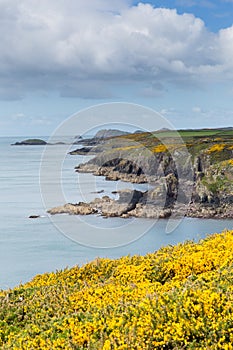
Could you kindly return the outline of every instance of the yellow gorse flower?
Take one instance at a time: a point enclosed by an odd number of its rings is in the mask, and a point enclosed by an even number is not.
[[[225,149],[226,145],[227,144],[215,144],[213,145],[209,148],[207,152],[209,153],[216,152],[220,152]]]
[[[167,147],[165,145],[161,144],[156,146],[152,149],[153,154],[154,153],[162,153],[167,151]]]
[[[8,291],[0,291],[0,348],[4,350],[35,349],[49,350],[54,349],[101,349],[105,350],[152,349],[233,349],[233,231],[226,231],[221,234],[216,234],[198,243],[188,242],[174,246],[169,246],[144,256],[127,256],[116,260],[108,259],[98,259],[83,266],[37,276],[30,282]]]

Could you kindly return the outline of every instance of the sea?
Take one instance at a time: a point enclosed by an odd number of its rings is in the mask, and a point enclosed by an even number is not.
[[[74,168],[79,164],[86,161],[91,157],[69,155],[68,152],[78,146],[64,144],[41,146],[12,146],[16,141],[21,141],[28,137],[0,137],[0,162],[1,166],[0,181],[0,192],[1,196],[0,209],[0,289],[8,289],[31,280],[35,275],[59,270],[77,265],[81,266],[86,263],[98,257],[118,258],[125,255],[145,254],[153,252],[164,246],[172,245],[189,240],[197,241],[209,235],[233,228],[233,220],[221,220],[188,218],[178,219],[164,219],[158,220],[134,218],[104,218],[97,215],[92,215],[83,217],[67,215],[50,216],[46,211],[51,207],[68,203],[76,203],[80,201],[88,201],[104,195],[117,199],[117,191],[128,188],[132,189],[147,190],[148,184],[141,184],[133,185],[129,183],[118,181],[106,181],[103,177],[95,176],[91,174],[78,174]],[[38,218],[28,218],[32,215],[39,216]]]

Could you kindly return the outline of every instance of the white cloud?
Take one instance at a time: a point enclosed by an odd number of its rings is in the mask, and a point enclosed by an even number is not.
[[[227,70],[231,75],[232,77],[233,69],[233,26],[228,28],[220,30],[219,35],[219,54],[218,54],[220,62],[222,63],[224,70]]]
[[[28,115],[27,117],[24,113],[17,113],[11,116],[11,118],[15,121],[24,121],[28,119]]]
[[[220,79],[227,79],[232,77],[233,67],[233,27],[222,30],[216,34],[208,32],[203,21],[190,14],[178,15],[175,10],[155,8],[147,4],[131,5],[131,1],[121,0],[116,1],[98,0],[94,2],[90,0],[59,0],[55,1],[49,0],[0,0],[0,24],[1,36],[0,61],[0,82],[4,89],[0,93],[0,97],[12,99],[22,97],[25,92],[37,89],[44,90],[58,90],[64,96],[99,97],[111,97],[111,85],[123,82],[127,83],[137,81],[145,84],[141,91],[152,95],[158,93],[148,86],[155,80],[161,87],[167,83],[184,86],[188,84],[201,83]]]
[[[195,113],[202,113],[202,111],[201,107],[196,106],[192,108],[192,111]]]

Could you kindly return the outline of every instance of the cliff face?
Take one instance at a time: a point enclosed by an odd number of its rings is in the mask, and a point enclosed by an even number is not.
[[[163,176],[171,174],[182,179],[186,178],[191,179],[192,177],[192,168],[190,155],[177,152],[176,159],[170,154],[168,152],[155,154],[147,150],[132,153],[128,153],[115,150],[111,152],[102,152],[88,162],[75,167],[77,172],[90,172],[100,176],[106,176],[106,179],[111,180],[120,180],[133,182],[137,183],[150,182],[156,181]]]
[[[117,149],[113,148],[99,154],[88,162],[77,167],[75,171],[82,172],[90,172],[98,176],[99,175],[105,176],[107,180],[121,180],[136,183],[150,183],[154,188],[142,195],[134,209],[131,209],[128,214],[138,216],[147,216],[152,217],[158,215],[158,208],[162,208],[168,210],[172,210],[176,207],[177,213],[182,214],[185,209],[187,215],[191,216],[208,217],[216,216],[217,217],[232,217],[233,191],[233,148],[230,143],[222,144],[211,141],[202,143],[198,142],[197,147],[190,147],[188,151],[186,147],[173,147],[172,151],[167,149],[161,152],[153,152],[151,149],[127,147]]]
[[[111,139],[106,142],[101,142],[101,152],[97,145],[92,151],[96,156],[87,162],[76,167],[76,172],[90,172],[97,176],[105,176],[106,180],[120,180],[135,183],[149,183],[153,189],[146,192],[134,191],[125,191],[118,193],[118,201],[105,196],[90,203],[89,213],[97,212],[105,216],[121,216],[126,217],[130,216],[147,217],[167,217],[171,215],[198,217],[214,217],[218,218],[233,217],[233,132],[232,138],[227,135],[222,138],[193,136],[188,135],[183,142],[169,134],[162,142],[152,134],[148,133],[135,134]],[[77,207],[69,208],[68,213],[73,214],[87,211],[80,202]],[[62,209],[55,209],[53,214]]]
[[[233,151],[230,145],[227,149],[203,152],[197,157],[194,160],[194,181],[195,186],[194,187],[193,198],[195,202],[219,205],[230,204],[232,203],[233,189],[232,181],[233,179]]]

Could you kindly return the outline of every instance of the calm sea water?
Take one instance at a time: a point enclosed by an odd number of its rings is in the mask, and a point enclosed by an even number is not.
[[[226,228],[233,229],[233,220],[204,220],[187,218],[177,223],[177,227],[170,233],[166,233],[167,220],[158,221],[139,219],[122,219],[118,218],[106,219],[95,216],[90,216],[81,218],[64,215],[50,218],[46,213],[41,194],[39,174],[42,154],[44,150],[44,146],[11,146],[11,143],[21,140],[25,138],[0,138],[0,162],[1,166],[0,181],[0,191],[1,195],[0,210],[1,215],[0,226],[0,288],[5,289],[27,281],[37,274],[83,264],[97,257],[107,257],[116,258],[123,255],[144,254],[154,251],[165,245],[174,244],[188,240],[198,240],[209,234],[221,231]],[[111,192],[117,189],[131,187],[128,183],[106,181],[101,177],[95,177],[89,174],[83,174],[79,175],[74,172],[74,166],[84,159],[79,156],[67,156],[64,160],[61,173],[64,201],[73,202],[95,198],[98,194],[91,192],[100,191],[105,191],[101,194],[114,196]],[[56,163],[56,155],[64,151],[64,146],[52,146],[54,151],[50,161]],[[48,188],[51,192],[51,200],[56,206],[56,195],[52,196],[56,189],[56,183],[51,181]],[[43,216],[38,219],[29,219],[28,215],[37,214]],[[147,185],[139,185],[135,187],[146,191]]]

